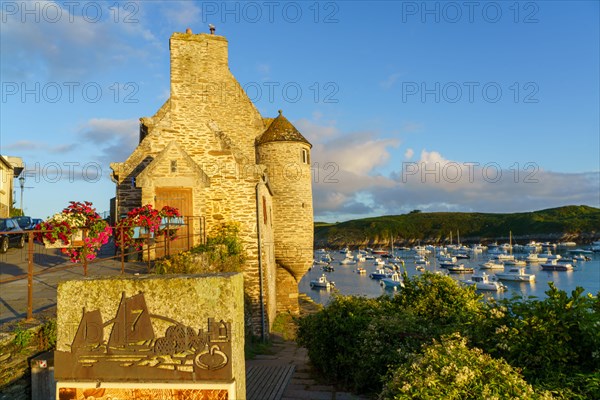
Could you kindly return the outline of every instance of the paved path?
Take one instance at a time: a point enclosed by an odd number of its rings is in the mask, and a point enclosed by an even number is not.
[[[58,249],[47,249],[42,245],[35,243],[33,255],[34,268],[33,287],[33,309],[34,315],[46,312],[53,312],[56,306],[56,291],[59,281],[84,278],[83,265],[71,263],[66,256],[62,255]],[[7,323],[24,319],[27,314],[28,280],[24,278],[5,283],[0,283],[0,332]],[[0,282],[15,279],[22,275],[27,274],[28,266],[27,244],[24,249],[10,248],[8,252],[0,255]],[[87,276],[112,276],[121,274],[121,262],[120,257],[114,258],[114,246],[107,245],[100,251],[98,260],[88,264]],[[139,262],[128,262],[124,264],[124,275],[131,275],[137,273],[147,273],[147,263]]]
[[[295,370],[290,381],[283,392],[281,400],[368,400],[368,397],[360,396],[346,392],[337,390],[334,386],[322,384],[316,381],[310,367],[306,349],[297,346],[295,342],[290,341],[286,341],[274,335],[273,342],[273,349],[275,354],[271,355],[257,356],[255,359],[246,361],[246,369],[253,366],[278,366],[295,365]]]

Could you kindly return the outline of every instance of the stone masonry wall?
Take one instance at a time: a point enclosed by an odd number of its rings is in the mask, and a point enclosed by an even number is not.
[[[310,157],[305,164],[302,159],[302,150],[310,151],[310,147],[306,143],[278,141],[260,144],[258,151],[260,162],[267,165],[267,170],[274,195],[275,227],[274,231],[275,255],[278,266],[287,272],[277,271],[278,308],[287,307],[296,311],[298,307],[297,303],[298,289],[297,284],[312,264],[313,258],[313,220],[312,187],[310,164]]]

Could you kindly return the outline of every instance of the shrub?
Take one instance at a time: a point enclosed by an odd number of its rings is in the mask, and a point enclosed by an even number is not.
[[[245,253],[241,239],[239,237],[239,226],[236,224],[224,224],[215,235],[207,237],[207,243],[194,247],[188,252],[183,252],[154,261],[154,273],[159,274],[188,274],[214,272],[240,272],[245,262]]]
[[[311,363],[328,378],[348,387],[352,387],[360,391],[365,389],[361,383],[356,379],[362,372],[358,361],[362,358],[368,356],[368,350],[373,344],[365,348],[360,333],[367,329],[373,318],[381,313],[381,300],[358,297],[335,295],[329,305],[319,312],[300,319],[298,329],[298,344],[307,348]],[[378,380],[377,375],[372,378]]]
[[[379,397],[380,400],[421,399],[443,399],[447,400],[484,399],[516,399],[521,400],[545,398],[552,398],[548,395],[536,395],[531,387],[521,376],[518,371],[502,360],[495,359],[476,348],[471,349],[467,347],[467,341],[458,334],[444,336],[440,341],[434,340],[432,344],[424,346],[421,354],[415,354],[410,357],[407,363],[403,364],[392,372],[384,389]]]

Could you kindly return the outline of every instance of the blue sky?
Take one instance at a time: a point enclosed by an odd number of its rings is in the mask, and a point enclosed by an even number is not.
[[[23,157],[29,171],[23,201],[27,215],[44,218],[63,208],[71,200],[91,200],[99,211],[107,210],[115,189],[109,178],[109,162],[123,161],[137,144],[139,117],[153,115],[169,95],[169,36],[174,32],[208,32],[209,22],[229,41],[229,67],[264,116],[273,117],[279,108],[313,144],[314,219],[332,221],[421,210],[442,211],[519,212],[572,204],[600,205],[600,118],[599,3],[595,1],[481,2],[345,2],[232,2],[158,1],[24,2],[3,1],[0,8],[1,81],[0,118],[0,154]]]

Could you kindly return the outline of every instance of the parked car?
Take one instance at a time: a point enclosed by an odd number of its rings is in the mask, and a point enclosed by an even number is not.
[[[25,233],[20,227],[17,221],[13,218],[0,218],[0,253],[6,253],[11,245],[18,248],[23,248],[25,244]]]
[[[34,223],[32,218],[28,216],[20,216],[16,217],[13,217],[17,222],[21,229],[26,230],[33,230],[36,224]]]

